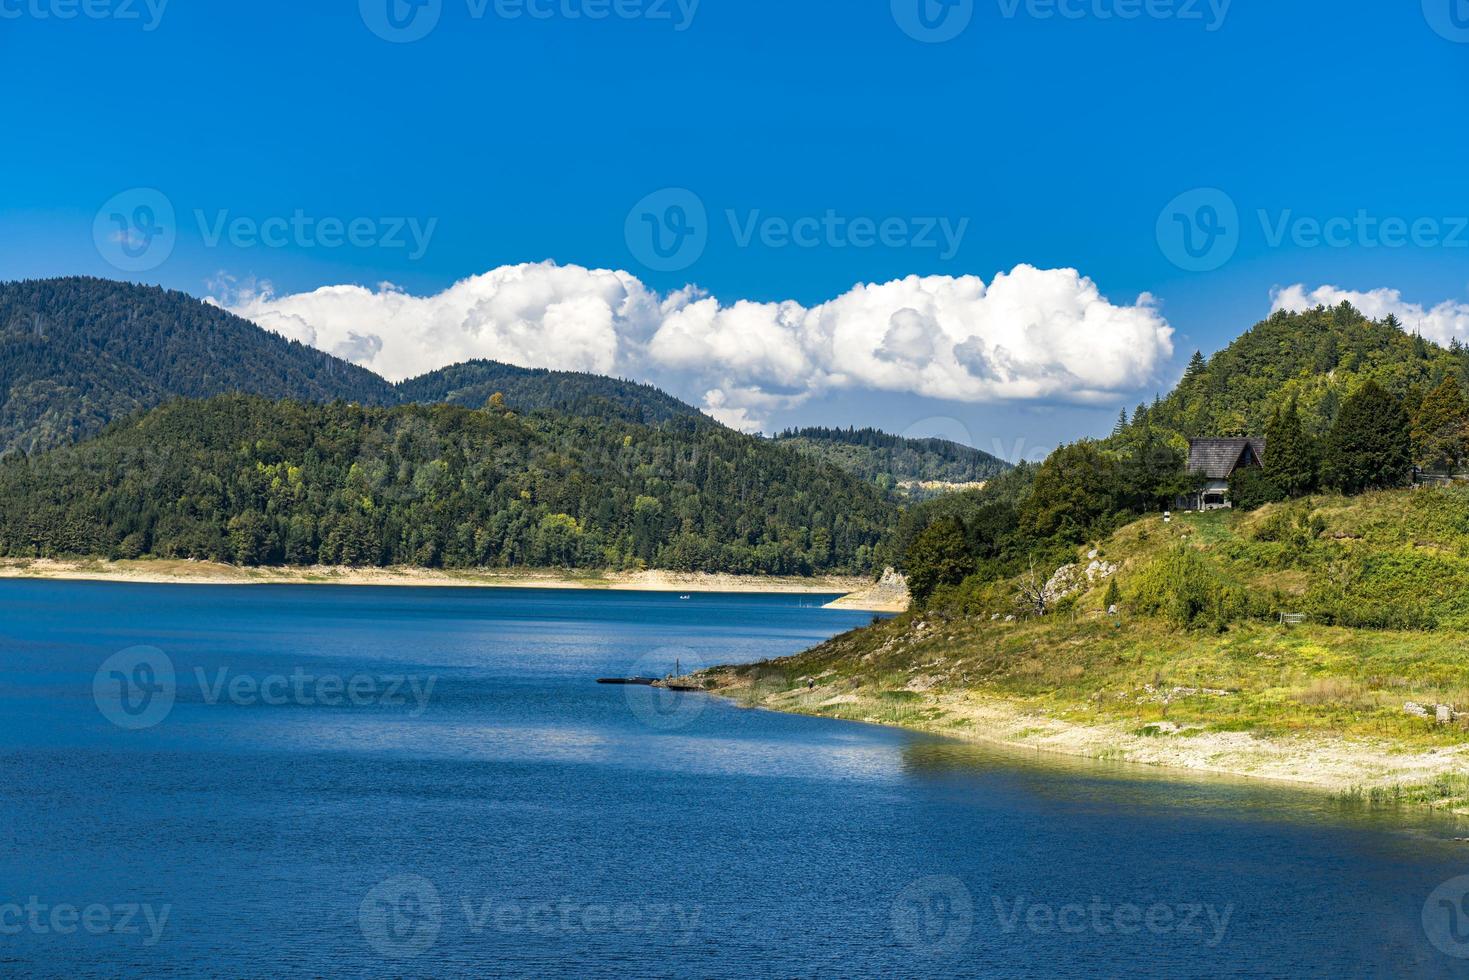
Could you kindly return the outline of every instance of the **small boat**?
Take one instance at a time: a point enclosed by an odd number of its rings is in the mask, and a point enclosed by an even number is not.
[[[657,679],[644,677],[630,677],[626,678],[598,678],[597,684],[608,685],[654,686]]]
[[[704,688],[698,686],[670,683],[664,685],[668,690],[676,692],[703,692]]]
[[[679,596],[680,600],[686,601],[691,600],[691,595],[684,594]]]

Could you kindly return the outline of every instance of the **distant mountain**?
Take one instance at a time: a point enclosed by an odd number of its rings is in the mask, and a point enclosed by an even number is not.
[[[523,368],[492,361],[478,360],[451,366],[404,382],[397,386],[398,401],[411,404],[445,403],[474,408],[483,407],[494,394],[503,394],[507,407],[520,411],[551,410],[567,414],[651,424],[682,418],[703,418],[701,411],[649,385],[597,375]]]
[[[1368,377],[1412,403],[1449,376],[1469,386],[1469,351],[1455,343],[1446,349],[1407,332],[1394,318],[1372,321],[1348,304],[1298,313],[1280,312],[1261,322],[1208,360],[1197,354],[1175,391],[1151,407],[1139,406],[1129,419],[1130,424],[1146,419],[1151,427],[1185,436],[1260,436],[1276,407],[1296,398],[1306,427],[1318,434],[1328,428],[1344,398]]]
[[[394,398],[393,386],[371,372],[278,335],[179,292],[89,277],[0,283],[0,454],[10,451],[35,452],[93,435],[111,420],[175,397],[205,397],[238,390],[268,397],[323,401],[341,399],[377,404]]]
[[[271,332],[184,293],[128,283],[82,277],[0,283],[0,454],[38,452],[95,435],[110,421],[179,397],[203,398],[230,392],[314,402],[347,401],[377,406],[440,401],[480,408],[498,390],[512,409],[527,412],[540,409],[650,423],[699,416],[698,410],[648,386],[591,375],[529,370],[484,360],[458,365],[395,386],[370,371]]]
[[[828,464],[706,420],[676,419],[656,426],[554,413],[525,414],[442,405],[371,408],[345,404],[316,405],[232,395],[202,401],[178,400],[111,427],[94,439],[39,455],[0,461],[0,553],[19,557],[80,556],[198,558],[242,564],[408,565],[452,568],[525,566],[608,567],[767,574],[871,573],[888,559],[881,543],[897,522],[898,507],[876,488]]]
[[[888,490],[902,490],[914,497],[929,497],[946,487],[972,487],[1011,469],[1010,464],[982,451],[947,440],[935,438],[912,439],[893,435],[871,428],[812,428],[786,430],[775,437],[776,441],[806,454],[826,461]]]

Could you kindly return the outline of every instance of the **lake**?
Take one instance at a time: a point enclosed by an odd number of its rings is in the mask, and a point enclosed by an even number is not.
[[[1468,850],[1452,824],[1430,818],[1374,815],[1307,793],[1234,781],[1186,779],[1114,765],[1037,758],[882,728],[754,711],[701,695],[596,685],[596,677],[642,675],[790,654],[867,621],[867,615],[821,609],[821,597],[448,589],[176,586],[0,581],[0,976],[987,976],[1463,976],[1469,971]]]

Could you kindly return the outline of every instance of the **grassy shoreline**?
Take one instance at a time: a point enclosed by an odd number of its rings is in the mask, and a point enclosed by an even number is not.
[[[0,559],[0,579],[36,579],[204,585],[284,584],[362,586],[516,588],[695,593],[840,594],[841,608],[869,609],[861,600],[874,584],[868,579],[848,576],[774,577],[656,571],[628,572],[589,570],[519,569],[446,570],[413,568],[279,567],[247,567],[183,560],[152,560],[112,561],[104,560]],[[872,604],[872,611],[901,611]]]

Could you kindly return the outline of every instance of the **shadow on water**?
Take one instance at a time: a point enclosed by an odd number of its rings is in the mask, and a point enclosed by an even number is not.
[[[977,790],[1033,801],[1038,808],[1133,814],[1151,819],[1196,820],[1228,819],[1276,824],[1336,824],[1344,828],[1391,832],[1445,843],[1461,849],[1469,865],[1469,842],[1456,842],[1455,837],[1469,837],[1469,818],[1420,806],[1373,805],[1358,798],[1277,782],[1230,775],[1154,767],[1119,761],[1090,759],[925,736],[912,741],[902,749],[903,773],[933,794],[960,798]]]

